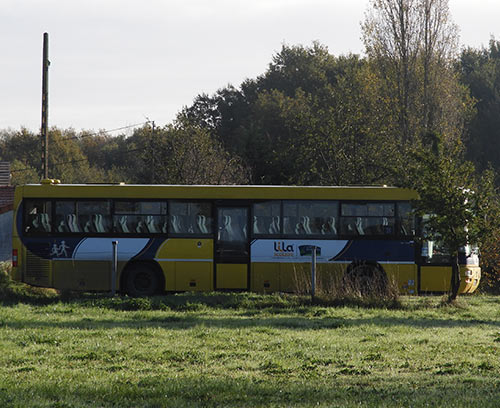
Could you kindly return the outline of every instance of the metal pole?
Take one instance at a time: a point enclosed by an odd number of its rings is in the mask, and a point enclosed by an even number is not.
[[[115,297],[116,291],[117,269],[117,249],[118,241],[112,241],[112,263],[111,284],[111,295]]]
[[[48,49],[49,45],[48,38],[48,33],[44,33],[43,38],[43,47],[42,70],[42,107],[41,130],[41,140],[42,152],[41,156],[42,166],[42,177],[46,179],[48,178],[48,70],[50,63],[48,57]]]
[[[311,294],[312,300],[314,300],[316,288],[316,246],[313,245],[311,248],[312,248],[311,270]]]

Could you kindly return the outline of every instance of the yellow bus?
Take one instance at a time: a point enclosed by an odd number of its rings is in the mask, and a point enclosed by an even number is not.
[[[450,259],[437,242],[427,242],[417,239],[419,224],[412,213],[411,201],[417,198],[415,191],[387,186],[345,187],[145,185],[105,184],[65,185],[56,180],[43,180],[40,184],[20,186],[16,188],[14,205],[12,278],[32,285],[61,289],[91,291],[107,291],[111,288],[113,241],[117,241],[118,266],[115,285],[121,292],[136,296],[149,295],[166,291],[248,290],[258,292],[290,292],[296,289],[295,272],[311,263],[311,247],[316,247],[318,274],[355,274],[361,270],[369,276],[380,274],[397,283],[402,294],[449,291],[451,275]],[[471,293],[477,288],[480,277],[479,259],[475,252],[465,248],[460,260],[462,280],[460,293]]]

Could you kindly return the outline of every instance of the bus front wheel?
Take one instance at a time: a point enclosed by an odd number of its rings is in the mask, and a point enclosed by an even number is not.
[[[160,289],[160,284],[161,280],[157,271],[153,266],[143,263],[137,263],[129,266],[126,271],[125,284],[125,292],[131,296],[137,297],[146,296],[151,296],[158,293]]]

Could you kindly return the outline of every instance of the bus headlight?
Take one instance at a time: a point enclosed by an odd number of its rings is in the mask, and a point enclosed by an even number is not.
[[[473,276],[473,272],[470,270],[465,270],[465,276],[467,277],[471,277]]]

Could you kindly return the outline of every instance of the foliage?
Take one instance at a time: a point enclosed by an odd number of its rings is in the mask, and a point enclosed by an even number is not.
[[[0,262],[0,301],[9,303],[12,302],[33,302],[40,305],[50,303],[50,302],[59,300],[57,292],[53,289],[39,288],[13,281],[10,278],[11,262]]]
[[[462,133],[465,119],[470,111],[471,103],[464,88],[459,82],[457,74],[453,69],[453,62],[457,52],[458,30],[449,13],[448,0],[371,0],[365,20],[362,25],[363,37],[370,66],[374,74],[379,79],[377,93],[388,102],[391,111],[395,113],[394,127],[397,131],[392,137],[398,137],[404,144],[417,142],[420,137],[427,132],[438,132],[456,140]]]
[[[186,122],[177,122],[153,133],[150,126],[139,127],[130,138],[123,135],[112,137],[101,132],[95,133],[84,131],[78,133],[71,129],[64,130],[52,128],[49,133],[49,177],[60,179],[63,183],[98,183],[103,182],[158,183],[198,184],[246,183],[247,173],[237,156],[228,154],[212,137],[207,131]],[[37,153],[39,149],[39,139],[34,133],[22,128],[20,132],[4,131],[0,134],[0,160],[12,162],[12,185],[38,182],[40,178],[40,159]]]
[[[457,297],[459,281],[458,256],[460,250],[469,244],[482,243],[498,229],[500,211],[492,172],[485,172],[481,177],[477,176],[473,164],[463,159],[463,148],[459,143],[446,145],[438,134],[427,134],[427,144],[414,151],[415,161],[406,176],[406,185],[416,190],[420,197],[414,204],[417,211],[421,216],[428,213],[429,217],[425,224],[430,240],[440,239],[450,252],[452,259],[452,290],[450,296],[451,301]]]
[[[481,279],[479,289],[480,292],[489,293],[499,295],[500,293],[500,235],[496,230],[495,233],[490,235],[481,242],[481,255],[480,259],[481,263]]]
[[[201,95],[196,98],[192,106],[185,109],[181,115],[214,133],[228,151],[241,157],[252,172],[250,181],[255,184],[301,184],[327,185],[377,183],[388,180],[390,173],[387,168],[399,157],[385,120],[380,120],[390,114],[373,91],[373,76],[366,66],[365,61],[354,55],[335,57],[329,53],[327,48],[316,42],[309,47],[283,45],[281,51],[275,55],[267,71],[261,76],[253,80],[246,80],[239,89],[230,86],[220,90],[213,96]],[[381,147],[374,150],[373,145]]]
[[[462,51],[458,65],[463,83],[469,88],[471,96],[476,100],[475,108],[477,113],[472,119],[468,127],[468,134],[466,139],[467,151],[467,156],[477,164],[478,168],[485,169],[490,163],[498,174],[500,163],[497,152],[500,148],[500,42],[492,38],[488,48],[475,49],[468,47]]]

